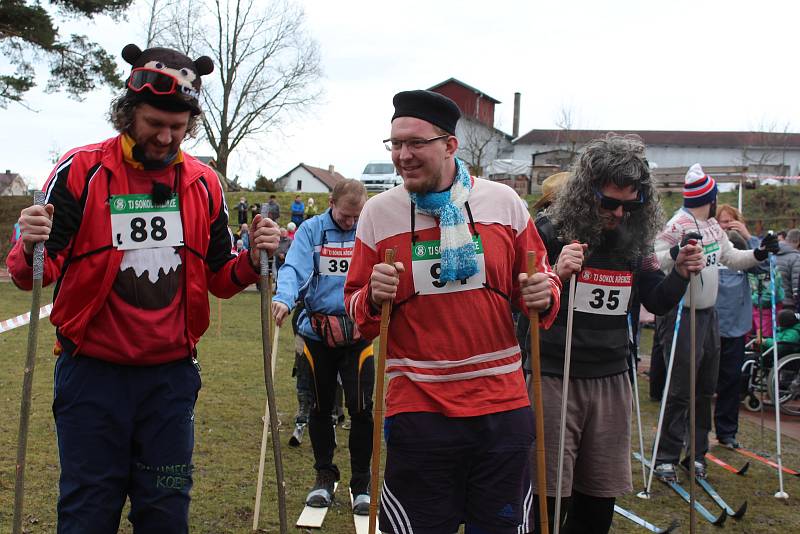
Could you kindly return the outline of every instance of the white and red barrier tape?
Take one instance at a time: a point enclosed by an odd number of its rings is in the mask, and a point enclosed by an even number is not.
[[[30,312],[23,314],[0,322],[0,333],[2,333],[26,325],[30,322]],[[40,308],[39,315],[39,319],[49,316],[52,310],[53,305],[51,303]]]

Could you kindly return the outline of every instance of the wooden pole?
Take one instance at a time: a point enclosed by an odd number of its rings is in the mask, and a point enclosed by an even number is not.
[[[265,462],[266,451],[270,418],[269,404],[267,402],[265,406],[265,411],[263,419],[262,439],[261,444],[256,494],[256,498],[254,508],[254,515],[252,528],[253,532],[257,531],[259,522]],[[272,375],[274,380],[277,355],[278,342],[280,327],[275,325],[273,337],[272,350]]]
[[[271,348],[272,320],[271,304],[272,298],[272,281],[268,261],[267,252],[263,250],[260,253],[260,291],[262,343],[264,374],[268,405],[270,430],[272,435],[272,442],[276,473],[280,530],[281,534],[286,534],[288,530],[286,508],[286,493],[278,428],[277,414],[274,385],[272,377],[273,355]],[[262,217],[266,217],[266,203],[262,207]]]
[[[549,534],[549,528],[547,502],[546,469],[546,462],[544,434],[544,419],[542,393],[540,352],[539,331],[539,315],[537,311],[529,311],[528,315],[530,324],[531,387],[529,391],[529,396],[534,404],[536,430],[536,466],[538,493],[540,534]],[[527,255],[527,274],[530,278],[535,274],[537,259],[535,252],[529,251]]]
[[[19,425],[14,502],[13,534],[21,534],[24,509],[24,477],[32,393],[33,377],[35,366],[38,335],[38,327],[44,263],[44,243],[40,242],[34,245],[33,258],[33,286],[26,359],[24,371]],[[34,205],[44,205],[45,196],[43,192],[37,191],[34,195]]]
[[[384,385],[385,363],[387,351],[388,329],[391,307],[391,303],[388,299],[382,302],[379,342],[379,348],[376,366],[376,380],[374,404],[372,445],[371,478],[369,520],[368,534],[375,534],[377,522],[380,464],[381,441],[384,407]],[[391,265],[394,263],[395,249],[386,249],[384,263]]]

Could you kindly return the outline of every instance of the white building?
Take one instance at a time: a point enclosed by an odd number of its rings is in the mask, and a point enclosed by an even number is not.
[[[649,162],[657,168],[687,167],[697,162],[704,166],[747,166],[749,174],[784,176],[800,175],[800,134],[790,133],[755,132],[673,131],[631,130],[554,130],[532,130],[513,141],[513,159],[530,161],[537,165],[551,163],[568,163],[565,154],[576,153],[591,139],[602,137],[611,131],[622,134],[634,134],[642,138],[646,146],[646,154]],[[558,156],[558,162],[552,160]]]
[[[331,192],[336,184],[340,181],[346,179],[341,174],[335,171],[333,165],[329,165],[327,170],[301,163],[287,173],[276,179],[279,190],[291,192],[303,192],[307,193],[318,192],[324,193]]]
[[[18,173],[13,173],[9,170],[6,170],[5,173],[0,173],[0,196],[23,196],[28,194],[28,188],[26,183]]]

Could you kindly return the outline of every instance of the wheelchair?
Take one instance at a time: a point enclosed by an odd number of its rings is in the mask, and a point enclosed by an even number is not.
[[[745,361],[742,367],[742,403],[748,411],[759,412],[762,408],[762,399],[769,405],[775,406],[776,398],[779,399],[781,412],[788,415],[800,415],[800,345],[791,343],[778,342],[778,362],[777,369],[779,390],[777,396],[775,390],[775,376],[776,370],[773,365],[773,348],[761,350],[757,347],[754,338],[746,346]]]

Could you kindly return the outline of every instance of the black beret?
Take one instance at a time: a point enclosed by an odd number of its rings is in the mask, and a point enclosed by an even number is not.
[[[461,115],[460,110],[453,100],[445,96],[435,92],[423,90],[397,92],[393,99],[395,110],[392,121],[399,117],[414,117],[428,122],[443,129],[443,130],[455,136],[456,125]]]

